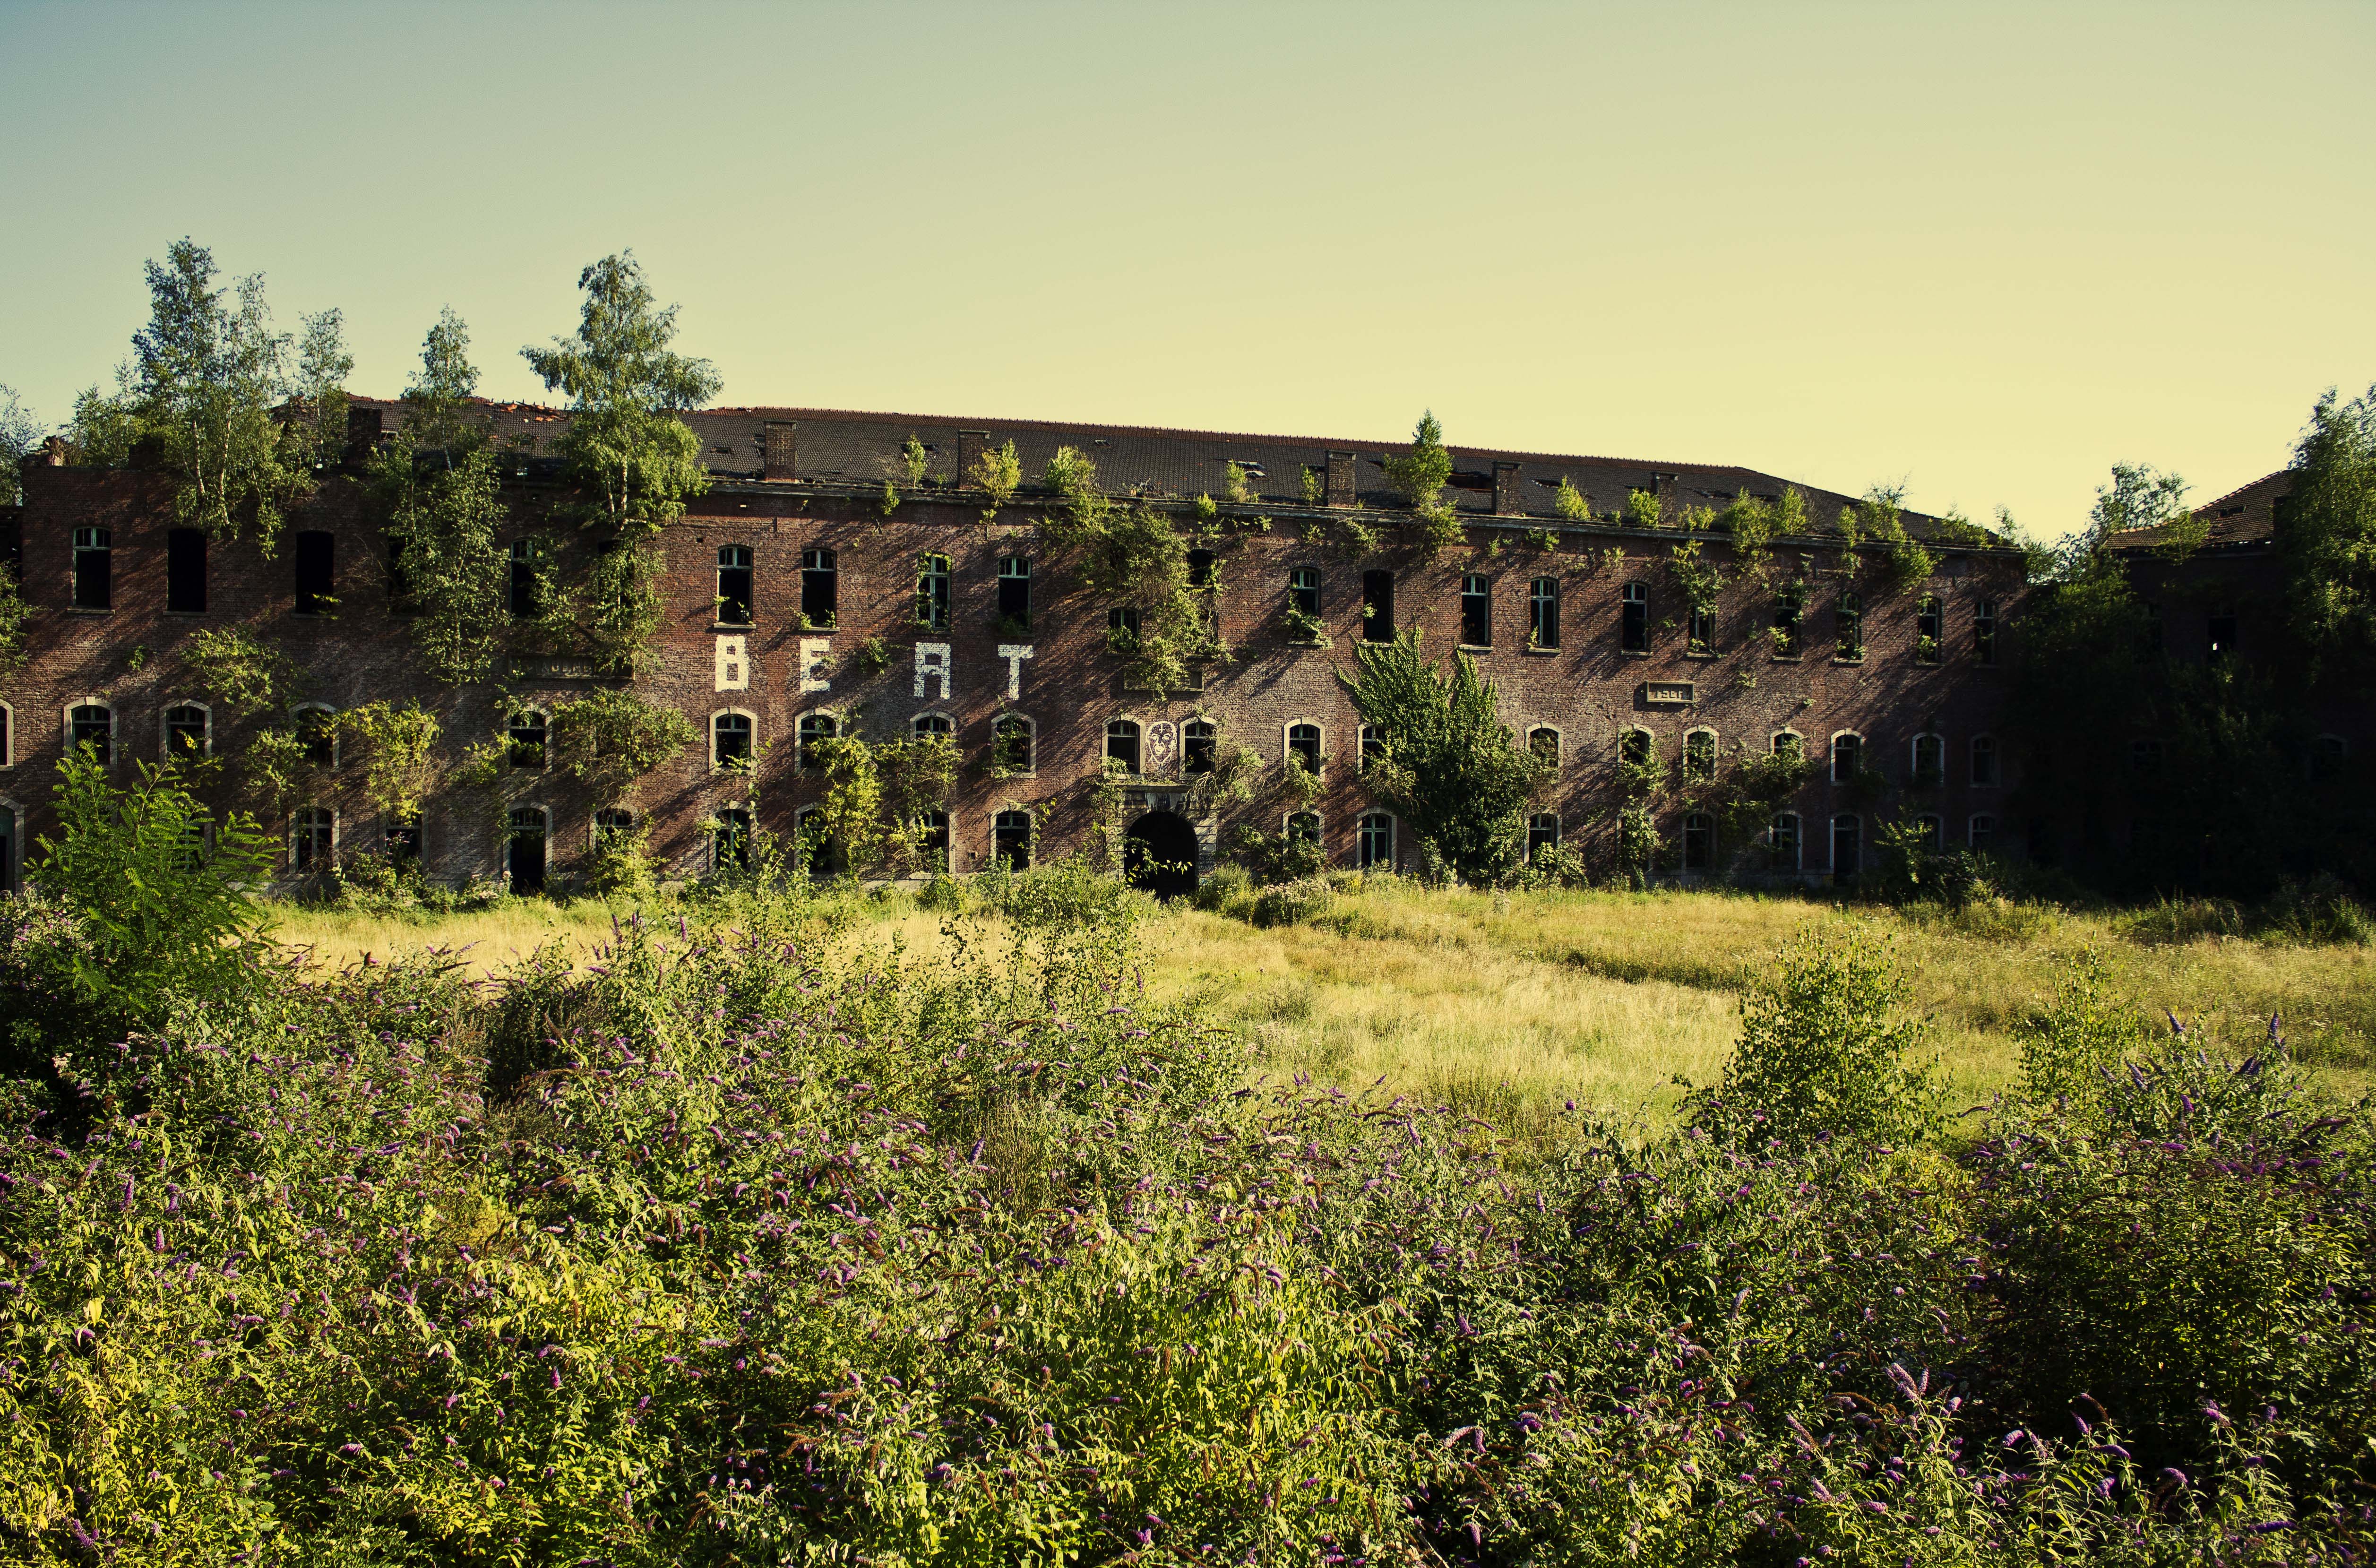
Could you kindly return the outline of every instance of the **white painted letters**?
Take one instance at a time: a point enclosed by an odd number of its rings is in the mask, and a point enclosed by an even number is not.
[[[915,659],[912,695],[920,700],[926,696],[928,681],[937,679],[940,687],[939,695],[942,700],[950,699],[951,644],[920,642],[915,647]]]
[[[740,634],[717,637],[715,648],[715,690],[719,692],[740,692],[749,689],[749,670],[745,637]]]
[[[1006,695],[1009,700],[1020,700],[1020,662],[1034,658],[1033,645],[998,645],[997,655],[1007,661],[1008,667],[1008,679]]]
[[[802,694],[828,692],[831,687],[827,673],[830,669],[829,638],[799,638],[799,671],[798,688]]]

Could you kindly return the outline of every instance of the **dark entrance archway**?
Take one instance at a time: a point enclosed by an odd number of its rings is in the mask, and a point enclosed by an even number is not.
[[[1125,837],[1124,869],[1131,884],[1166,900],[1192,894],[1197,886],[1198,842],[1194,828],[1183,819],[1170,812],[1149,812],[1130,825]]]

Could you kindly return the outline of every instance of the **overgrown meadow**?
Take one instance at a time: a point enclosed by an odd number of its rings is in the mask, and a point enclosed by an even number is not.
[[[1722,1080],[1695,1087],[1673,1132],[1577,1108],[1521,1137],[1382,1085],[1359,1097],[1289,1082],[1252,1088],[1237,1036],[1145,992],[1133,896],[1075,865],[1008,884],[995,925],[956,911],[932,955],[860,945],[802,882],[621,923],[591,967],[552,950],[488,979],[445,954],[329,970],[235,935],[175,970],[166,858],[153,928],[70,887],[11,907],[1,963],[11,1062],[0,1200],[0,1558],[24,1562],[395,1562],[2301,1563],[2365,1562],[2376,1538],[2370,1108],[2324,1100],[2291,1063],[2279,1031],[2232,1041],[2123,1011],[2085,964],[2024,1037],[2022,1089],[1951,1124],[1886,944],[1871,933],[1821,932],[1765,966]]]

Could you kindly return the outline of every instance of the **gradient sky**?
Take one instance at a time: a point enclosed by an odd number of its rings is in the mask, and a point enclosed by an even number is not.
[[[232,273],[264,269],[279,319],[333,303],[346,311],[361,392],[398,391],[441,304],[467,317],[489,396],[538,397],[517,348],[570,327],[580,266],[628,246],[682,313],[680,347],[716,361],[730,401],[1395,439],[1432,405],[1455,444],[1750,465],[1848,492],[1902,478],[1917,507],[2011,508],[2046,535],[2075,527],[2111,461],[2174,467],[2204,500],[2280,465],[2319,391],[2376,381],[2376,168],[2368,132],[2376,4],[2059,5],[39,5],[0,0],[0,145],[10,177],[0,243],[0,375],[50,420],[113,366],[147,310],[139,264],[188,232]]]

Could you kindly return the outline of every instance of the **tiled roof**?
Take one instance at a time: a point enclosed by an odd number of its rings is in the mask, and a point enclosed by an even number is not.
[[[2237,546],[2266,541],[2274,538],[2275,526],[2275,504],[2290,493],[2294,470],[2287,469],[2272,472],[2193,509],[2193,517],[2208,524],[2205,546]],[[2167,525],[2127,530],[2116,536],[2114,547],[2122,552],[2149,551],[2167,540]]]
[[[1300,505],[1305,467],[1325,474],[1330,451],[1356,453],[1358,498],[1366,505],[1390,509],[1402,505],[1386,480],[1383,458],[1407,451],[1408,443],[1183,430],[1080,422],[762,407],[706,409],[683,416],[700,439],[703,463],[718,479],[760,481],[766,424],[789,422],[796,427],[798,481],[874,488],[898,469],[895,458],[911,434],[932,453],[931,474],[945,482],[956,475],[959,432],[986,432],[990,445],[1014,441],[1028,493],[1059,446],[1075,445],[1096,462],[1101,486],[1112,493],[1182,498],[1222,493],[1228,462],[1243,467],[1260,501],[1285,507]],[[1455,471],[1445,495],[1459,510],[1482,516],[1494,514],[1494,463],[1516,462],[1524,516],[1556,521],[1555,492],[1562,476],[1587,496],[1597,516],[1619,512],[1631,490],[1654,488],[1668,475],[1673,505],[1723,507],[1740,491],[1777,498],[1790,481],[1740,466],[1511,451],[1455,445],[1450,447]],[[563,410],[516,403],[484,403],[496,442],[532,441],[539,457],[549,456],[569,416]],[[1826,528],[1853,497],[1798,483],[1812,518]],[[359,398],[358,406],[383,409],[390,430],[402,421],[402,405]],[[1930,536],[1937,520],[1910,511],[1903,515],[1910,533]]]

